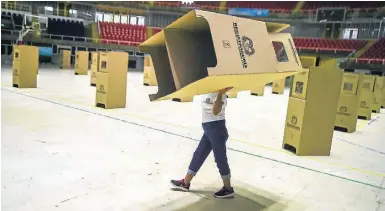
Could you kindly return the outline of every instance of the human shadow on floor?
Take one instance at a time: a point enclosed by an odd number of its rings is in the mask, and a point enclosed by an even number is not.
[[[287,206],[277,201],[283,201],[278,197],[260,190],[249,190],[239,187],[235,187],[236,192],[234,197],[227,199],[216,199],[213,195],[217,190],[213,188],[209,188],[201,190],[192,190],[187,194],[194,194],[200,198],[193,201],[189,200],[184,203],[179,200],[177,202],[171,201],[166,204],[162,204],[162,209],[167,208],[168,210],[185,211],[248,211],[271,210],[284,210]],[[184,201],[183,199],[180,200]]]

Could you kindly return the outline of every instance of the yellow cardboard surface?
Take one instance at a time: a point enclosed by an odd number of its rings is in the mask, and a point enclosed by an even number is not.
[[[60,53],[60,68],[65,69],[70,69],[71,67],[71,51],[69,50],[61,50]]]
[[[228,98],[237,98],[237,96],[238,92],[236,91],[229,91],[226,93]]]
[[[272,87],[272,93],[275,94],[283,94],[284,92],[285,86],[285,82],[286,80],[284,79],[280,79],[282,80],[275,81],[273,82]]]
[[[76,51],[75,56],[75,74],[80,75],[88,75],[89,56],[89,52],[87,51]]]
[[[37,76],[39,64],[39,58],[38,47],[33,46],[21,45],[13,45],[13,54],[12,77],[12,82],[14,87],[23,88],[37,88]]]
[[[92,85],[96,85],[96,74],[99,70],[99,52],[92,52],[91,57],[92,57],[91,60],[91,67],[90,84]]]
[[[259,96],[263,96],[264,94],[265,86],[259,86],[261,87],[257,87],[251,90],[251,95]]]
[[[378,113],[382,112],[381,111],[381,108],[384,96],[383,89],[384,91],[385,81],[385,77],[381,76],[376,76],[375,78],[374,95],[374,101],[372,107],[372,111]]]
[[[359,101],[358,116],[367,120],[370,120],[372,116],[372,109],[374,101],[374,88],[375,76],[360,74],[359,75],[359,82],[358,89],[359,97]]]
[[[308,73],[306,89],[302,88],[302,92],[306,90],[306,99],[302,99],[291,96],[289,99],[284,136],[283,148],[294,152],[298,155],[323,156],[331,154],[330,153],[336,115],[336,109],[339,98],[343,72],[339,68],[323,67],[311,67]],[[296,88],[295,80],[293,80],[292,90]],[[300,96],[303,97],[302,93],[296,93]]]
[[[305,100],[306,98],[307,89],[309,73],[309,69],[304,69],[304,72],[301,73],[294,76],[293,77],[293,81],[290,93],[290,96],[293,97]]]
[[[198,10],[192,10],[140,45],[139,49],[143,52],[149,53],[152,59],[158,84],[158,93],[150,96],[150,101],[186,97],[214,92],[227,87],[233,87],[238,91],[249,90],[298,73],[298,69],[292,68],[278,63],[271,39],[291,43],[285,40],[291,35],[268,35],[269,25],[264,22]],[[289,58],[298,58],[294,45],[291,49],[284,49]],[[288,64],[296,63],[294,67],[301,66],[299,61],[288,59]],[[274,26],[269,30],[279,30],[282,25]]]
[[[337,109],[336,119],[335,123],[336,129],[343,130],[350,133],[355,131],[357,122],[358,112],[358,106],[359,100],[358,91],[359,75],[352,73],[344,73],[341,86],[341,91]]]
[[[154,68],[149,66],[145,66],[144,69],[143,80],[143,84],[147,86],[156,86],[158,85],[157,82]]]
[[[106,109],[113,108],[124,108],[126,104],[126,91],[127,83],[128,57],[128,53],[124,52],[100,52],[99,63],[99,70],[96,74],[96,106],[106,108]]]
[[[300,56],[300,60],[303,68],[309,68],[315,66],[316,66],[317,61],[317,57],[309,56]]]

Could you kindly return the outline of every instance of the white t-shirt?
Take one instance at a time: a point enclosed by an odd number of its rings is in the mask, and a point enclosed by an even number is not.
[[[203,123],[215,121],[224,120],[225,118],[225,108],[227,104],[227,96],[225,92],[222,96],[222,108],[218,115],[214,115],[213,110],[214,104],[217,98],[218,93],[211,93],[209,94],[201,95],[202,115],[202,121]]]

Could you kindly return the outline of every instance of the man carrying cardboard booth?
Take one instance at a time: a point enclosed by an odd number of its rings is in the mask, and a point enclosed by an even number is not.
[[[223,181],[224,187],[219,191],[214,194],[215,197],[220,198],[228,198],[233,196],[234,192],[230,182],[230,169],[227,161],[226,148],[226,142],[229,136],[227,130],[225,122],[225,108],[227,104],[227,99],[226,92],[232,88],[226,88],[214,93],[202,95],[202,125],[204,132],[199,144],[194,153],[187,172],[183,180],[171,180],[171,184],[179,190],[185,191],[189,191],[191,181],[199,170],[211,151],[213,151],[216,163]]]

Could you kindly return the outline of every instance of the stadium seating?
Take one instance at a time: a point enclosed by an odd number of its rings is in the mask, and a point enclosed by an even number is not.
[[[302,8],[302,10],[313,11],[313,12],[322,7],[334,7],[332,8],[341,7],[345,7],[349,9],[361,9],[359,10],[368,9],[376,9],[380,7],[385,5],[383,2],[377,1],[379,2],[371,1],[340,1],[336,2],[334,1],[313,1],[311,2],[307,1]]]
[[[117,23],[103,22],[99,22],[99,26],[101,43],[124,44],[122,45],[138,46],[139,44],[147,39],[146,28],[146,26],[140,25],[136,25]]]
[[[158,28],[154,27],[155,28],[152,28],[153,35],[154,35],[159,32],[162,31],[162,28]]]
[[[230,8],[252,8],[267,9],[271,12],[276,12],[291,13],[292,11],[295,7],[297,3],[298,2],[292,1],[283,1],[279,2],[271,1],[263,1],[259,2],[247,1],[231,1],[227,2],[227,7]]]
[[[69,36],[84,37],[84,26],[82,21],[67,20],[58,18],[48,18],[48,25],[47,32],[48,34],[61,35]],[[66,39],[72,40],[72,38],[63,38]],[[54,39],[57,37],[51,37]],[[78,38],[74,40],[78,40],[80,38]]]
[[[356,60],[357,63],[361,63],[380,64],[385,64],[385,37],[380,39],[375,43],[362,55]]]
[[[294,42],[297,49],[302,50],[302,49],[306,50],[327,51],[334,51],[351,52],[359,49],[363,47],[367,44],[367,40],[339,40],[335,39],[313,38],[294,38]]]

